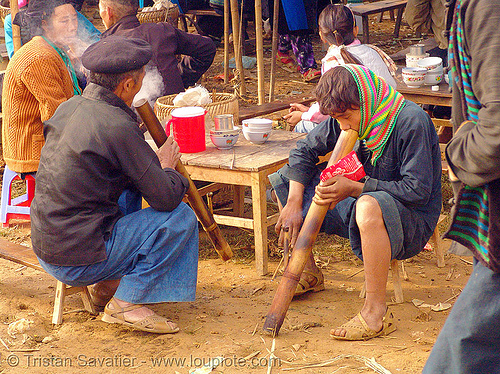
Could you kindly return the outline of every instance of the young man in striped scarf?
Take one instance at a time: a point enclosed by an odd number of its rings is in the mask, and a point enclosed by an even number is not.
[[[276,226],[277,233],[286,226],[291,232],[293,246],[312,199],[318,204],[337,204],[327,214],[322,227],[325,232],[349,238],[352,250],[364,263],[366,286],[366,299],[361,311],[351,320],[329,333],[333,338],[343,340],[365,340],[392,332],[395,328],[393,317],[386,307],[386,284],[391,260],[410,258],[421,251],[435,228],[441,209],[441,158],[437,135],[431,119],[419,106],[406,100],[389,85],[364,66],[346,64],[335,67],[322,76],[316,91],[321,112],[333,117],[315,127],[304,140],[298,141],[297,148],[290,152],[289,164],[268,177],[283,208]],[[352,129],[358,132],[359,144],[356,153],[368,176],[363,181],[352,181],[343,176],[337,176],[319,184],[318,156],[326,155],[333,149],[341,131]],[[299,295],[309,291],[320,291],[324,289],[323,275],[311,255],[294,294]]]
[[[423,371],[428,374],[445,373],[461,374],[470,373],[500,373],[500,256],[500,66],[498,60],[500,44],[500,0],[457,0],[450,2],[448,19],[451,25],[449,52],[453,84],[453,121],[455,133],[446,149],[446,157],[451,170],[450,179],[454,185],[456,202],[451,227],[445,236],[470,249],[474,255],[474,268],[469,280],[455,304],[439,336]]]

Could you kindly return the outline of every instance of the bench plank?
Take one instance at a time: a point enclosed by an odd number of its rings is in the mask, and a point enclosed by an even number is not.
[[[14,243],[0,237],[0,258],[8,260],[37,270],[44,271],[44,270],[40,265],[36,256],[31,247],[27,247],[19,244]]]

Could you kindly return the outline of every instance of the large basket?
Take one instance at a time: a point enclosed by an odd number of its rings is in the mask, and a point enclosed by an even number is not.
[[[214,115],[222,114],[232,114],[234,119],[234,124],[239,124],[239,104],[236,95],[224,93],[209,94],[212,99],[212,103],[203,106],[211,116],[213,120]],[[178,95],[174,94],[172,95],[164,96],[157,99],[154,108],[155,113],[160,121],[170,119],[172,110],[176,108],[173,104],[173,99]]]
[[[5,18],[9,13],[10,15],[11,10],[10,7],[0,6],[0,16],[3,24],[4,20],[5,22]]]
[[[172,26],[177,27],[178,20],[179,14],[179,9],[177,4],[173,4],[171,7],[158,10],[143,12],[141,10],[137,13],[137,17],[140,23],[152,23],[167,22],[171,24]]]

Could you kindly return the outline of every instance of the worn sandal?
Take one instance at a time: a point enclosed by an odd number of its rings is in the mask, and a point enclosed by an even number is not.
[[[311,68],[304,72],[303,74],[303,78],[305,82],[310,83],[317,82],[321,77],[321,71]]]
[[[291,72],[298,72],[299,68],[296,62],[292,58],[287,55],[284,55],[279,53],[276,56],[277,61],[282,65],[281,67],[285,70]]]
[[[388,309],[385,316],[384,316],[382,321],[383,325],[380,331],[376,331],[369,328],[366,322],[359,311],[357,315],[359,321],[355,321],[354,318],[339,327],[340,328],[346,330],[346,335],[342,336],[334,335],[335,329],[330,330],[330,336],[335,339],[341,340],[358,341],[363,341],[371,339],[380,336],[384,336],[389,334],[396,330],[393,314]]]
[[[294,297],[302,295],[308,292],[317,292],[325,290],[324,281],[324,277],[321,271],[315,274],[307,271],[303,271],[303,274],[308,274],[315,278],[314,282],[310,283],[301,277],[294,293]]]
[[[153,333],[164,334],[175,333],[179,331],[179,329],[176,324],[169,320],[156,314],[146,317],[141,320],[134,322],[125,321],[124,313],[143,307],[143,305],[138,304],[134,304],[123,308],[117,304],[117,303],[113,297],[106,306],[101,320],[108,323],[118,323],[139,330]],[[174,327],[171,327],[173,323]]]

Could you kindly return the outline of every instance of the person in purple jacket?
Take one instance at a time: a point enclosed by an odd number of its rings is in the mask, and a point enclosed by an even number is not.
[[[212,64],[216,52],[216,48],[211,38],[185,32],[175,28],[166,22],[141,24],[136,16],[139,5],[139,0],[99,0],[99,7],[100,15],[107,30],[100,37],[104,38],[114,34],[146,40],[152,46],[153,56],[150,63],[156,66],[163,79],[164,88],[158,90],[155,97],[179,93],[196,83]],[[175,56],[182,55],[180,62]]]

